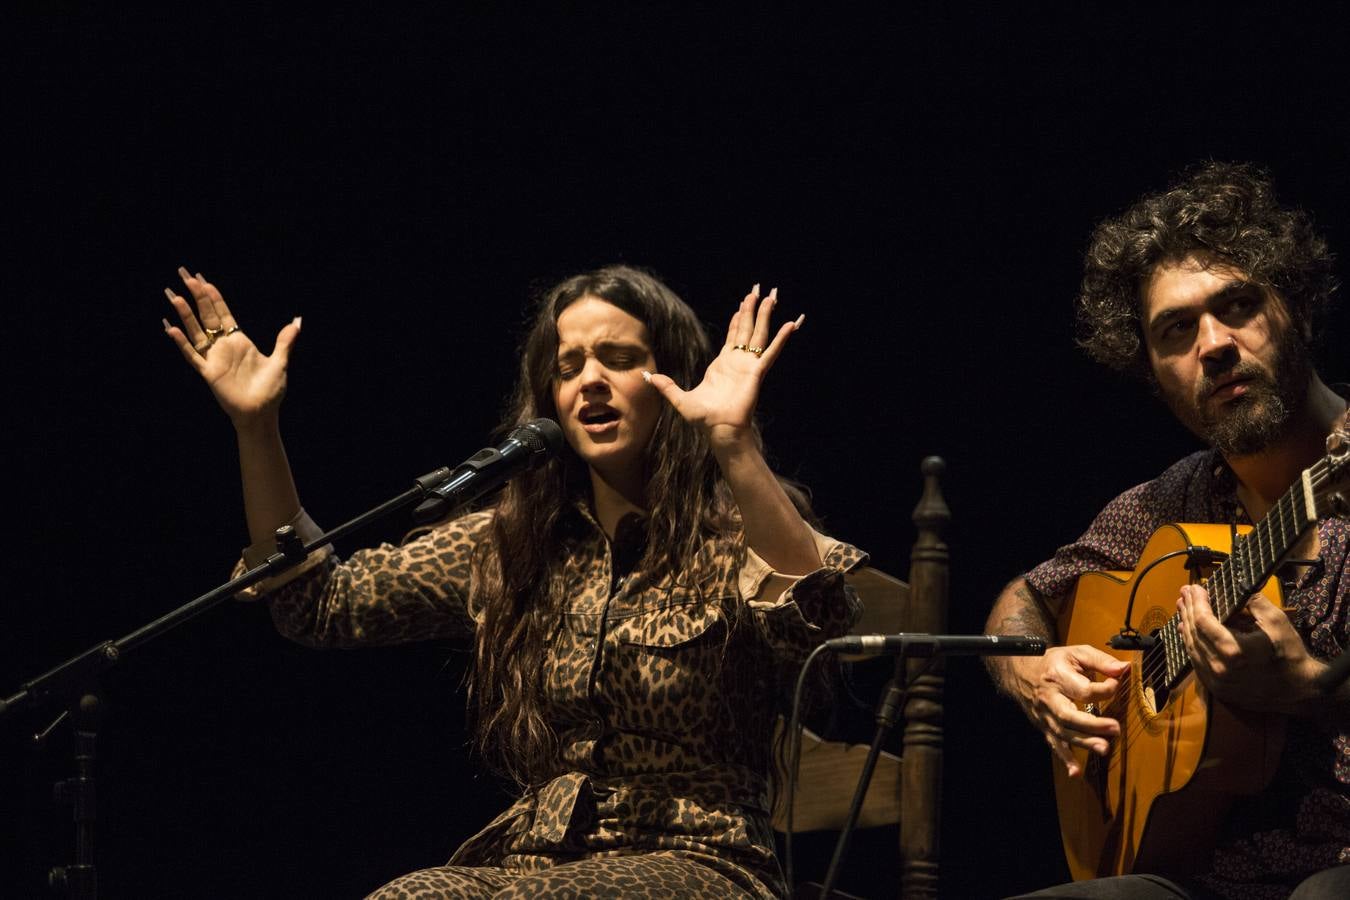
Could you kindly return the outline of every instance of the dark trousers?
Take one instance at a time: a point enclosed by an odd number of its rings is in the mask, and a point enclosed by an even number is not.
[[[1164,878],[1148,875],[1128,875],[1065,884],[1009,899],[1037,898],[1037,900],[1209,900],[1212,894],[1185,888]],[[1288,900],[1345,900],[1350,897],[1350,864],[1325,870],[1309,877],[1292,890]]]

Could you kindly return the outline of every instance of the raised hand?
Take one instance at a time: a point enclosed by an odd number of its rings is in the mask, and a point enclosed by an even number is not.
[[[702,426],[707,430],[714,445],[735,440],[748,434],[763,378],[776,360],[791,334],[801,327],[805,317],[801,316],[780,326],[770,340],[771,318],[777,303],[777,288],[773,289],[761,301],[758,284],[746,296],[731,319],[724,344],[719,354],[709,366],[700,384],[685,392],[669,376],[647,373],[643,374],[686,420]]]
[[[240,328],[219,290],[199,273],[193,276],[180,266],[178,273],[195,304],[196,312],[186,298],[168,288],[164,290],[182,324],[181,328],[163,320],[165,331],[176,344],[187,362],[207,383],[222,408],[237,427],[277,413],[286,388],[286,373],[290,352],[302,326],[298,316],[278,333],[272,355],[264,355]]]

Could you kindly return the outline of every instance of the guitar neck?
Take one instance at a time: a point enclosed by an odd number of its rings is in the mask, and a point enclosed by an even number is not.
[[[1216,615],[1225,621],[1244,604],[1274,573],[1279,565],[1309,529],[1316,524],[1319,514],[1313,488],[1315,466],[1302,472],[1300,477],[1267,514],[1250,532],[1235,541],[1229,558],[1216,569],[1209,581],[1209,589]]]
[[[1245,604],[1274,573],[1281,562],[1319,518],[1316,487],[1326,476],[1326,462],[1322,461],[1302,472],[1299,478],[1261,521],[1247,535],[1235,536],[1229,557],[1212,572],[1207,585],[1215,615],[1222,621],[1226,621]],[[1166,660],[1167,682],[1172,687],[1190,671],[1191,665],[1179,632],[1179,614],[1174,614],[1160,630],[1159,635]]]

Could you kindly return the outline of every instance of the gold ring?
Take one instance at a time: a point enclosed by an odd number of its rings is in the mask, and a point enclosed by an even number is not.
[[[222,336],[227,336],[236,332],[240,330],[238,325],[233,325],[223,331]]]
[[[223,329],[219,328],[212,328],[203,326],[205,333],[210,340],[213,341],[223,333]]]
[[[757,357],[761,356],[765,348],[748,345],[744,344],[733,345],[733,350],[740,350],[752,353]]]

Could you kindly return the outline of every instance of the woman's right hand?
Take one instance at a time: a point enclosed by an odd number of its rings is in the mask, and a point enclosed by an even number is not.
[[[286,389],[287,367],[292,347],[301,330],[301,319],[297,317],[279,331],[271,356],[264,355],[240,328],[216,286],[180,267],[178,273],[195,303],[196,313],[186,298],[166,287],[166,295],[182,323],[181,329],[164,320],[165,331],[173,340],[188,363],[207,383],[219,404],[237,428],[243,428],[275,418]]]

